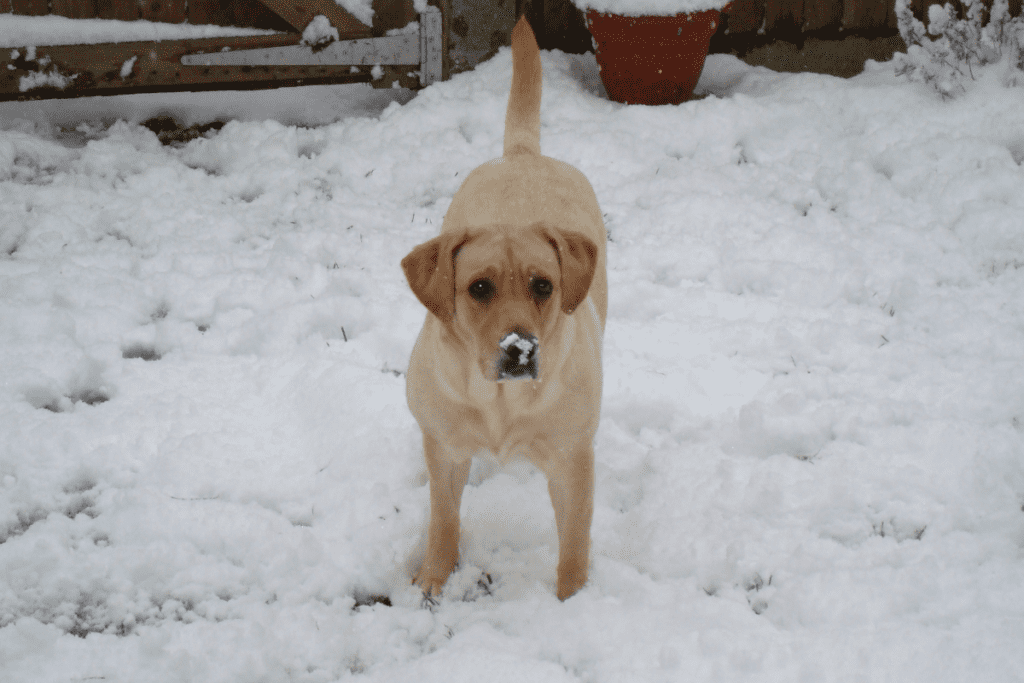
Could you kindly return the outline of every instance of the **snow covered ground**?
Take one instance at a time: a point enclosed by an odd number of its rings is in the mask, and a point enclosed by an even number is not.
[[[965,97],[950,102],[876,64],[854,79],[778,74],[712,55],[699,88],[709,96],[677,107],[622,106],[604,99],[593,57],[544,53],[543,150],[584,170],[595,187],[609,230],[610,301],[590,583],[564,604],[554,597],[556,537],[544,479],[527,465],[476,465],[464,501],[463,563],[435,610],[425,609],[409,575],[422,558],[428,495],[417,427],[405,407],[403,372],[424,312],[404,283],[398,260],[437,230],[452,195],[470,168],[499,155],[511,63],[506,49],[493,60],[410,98],[354,86],[245,93],[128,97],[0,105],[0,678],[5,683],[63,681],[594,681],[779,681],[1012,682],[1024,678],[1024,91],[1002,88],[989,71]],[[139,122],[157,113],[172,113],[186,124],[233,117],[220,131],[182,146],[164,146]]]

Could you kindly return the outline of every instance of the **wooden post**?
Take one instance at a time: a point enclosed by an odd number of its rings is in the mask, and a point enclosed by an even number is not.
[[[428,0],[428,4],[435,6],[441,10],[442,16],[442,80],[446,81],[451,77],[452,69],[452,61],[450,55],[450,39],[452,16],[452,7],[451,0]]]

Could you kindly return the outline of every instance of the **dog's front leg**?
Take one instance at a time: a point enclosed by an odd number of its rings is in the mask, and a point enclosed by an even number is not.
[[[559,561],[557,571],[557,595],[560,600],[564,600],[576,593],[586,582],[588,574],[590,542],[590,530],[593,510],[594,462],[593,447],[589,445],[577,448],[566,467],[555,470],[549,476],[548,487],[554,509],[559,540]]]
[[[458,460],[434,438],[424,432],[424,451],[430,479],[430,495],[431,505],[426,554],[422,565],[414,581],[429,596],[438,596],[451,573],[459,562],[460,510],[462,493],[470,470],[471,459]]]

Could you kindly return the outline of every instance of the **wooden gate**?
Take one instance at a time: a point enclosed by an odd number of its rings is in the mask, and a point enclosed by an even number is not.
[[[167,22],[272,29],[279,33],[228,37],[0,48],[0,99],[30,99],[183,90],[263,88],[307,84],[367,82],[376,87],[419,87],[448,77],[445,0],[432,0],[427,12],[418,18],[409,0],[383,0],[375,3],[375,16],[383,19],[381,26],[364,24],[332,0],[0,0],[0,12],[29,16],[52,14],[75,19],[91,18]],[[347,49],[339,52],[326,45],[303,45],[302,32],[318,14],[326,17]],[[393,39],[383,35],[387,29],[420,19],[418,33]],[[225,52],[233,55],[232,63],[222,63]],[[425,64],[428,55],[437,63]],[[392,47],[399,43],[405,48],[399,51]]]

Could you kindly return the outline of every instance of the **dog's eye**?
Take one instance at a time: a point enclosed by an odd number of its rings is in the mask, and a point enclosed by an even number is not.
[[[550,297],[553,291],[553,285],[551,281],[544,278],[533,278],[530,283],[530,289],[535,298],[541,300],[545,300]]]
[[[495,290],[493,283],[489,280],[485,279],[481,279],[473,282],[468,289],[470,296],[480,303],[487,303],[493,297]]]

